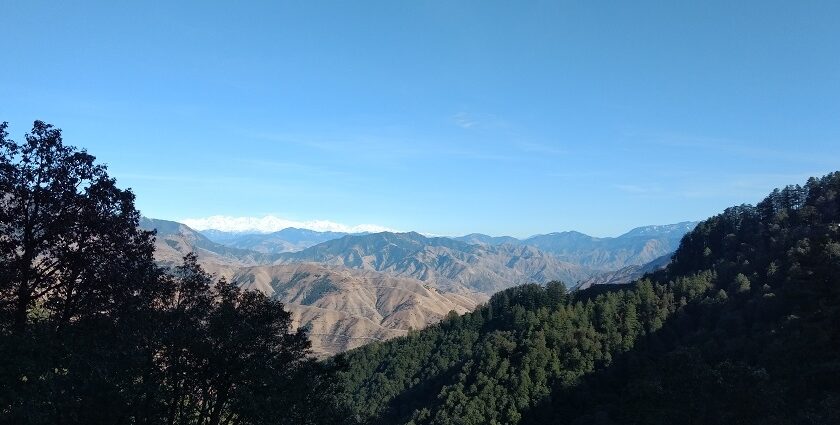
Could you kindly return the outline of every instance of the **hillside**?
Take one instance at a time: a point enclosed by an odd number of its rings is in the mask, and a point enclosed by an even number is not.
[[[279,256],[226,246],[211,241],[202,234],[181,223],[144,218],[140,222],[142,228],[149,230],[156,229],[155,258],[159,264],[169,267],[180,264],[185,255],[193,251],[203,269],[244,288],[257,290],[285,304],[287,310],[292,313],[292,327],[308,329],[314,355],[323,357],[357,347],[371,341],[380,341],[407,334],[410,329],[420,329],[438,321],[451,311],[462,313],[468,312],[487,299],[487,295],[475,292],[457,294],[432,288],[426,283],[410,277],[400,277],[373,270],[356,270],[337,265],[326,265],[307,262],[288,264],[274,264]]]
[[[486,301],[487,297],[480,295],[462,295],[438,291],[415,279],[395,277],[383,273],[306,263],[286,265],[262,266],[239,268],[230,278],[244,288],[257,290],[284,303],[293,316],[293,327],[307,329],[314,353],[320,356],[341,352],[374,341],[381,341],[404,335],[411,329],[417,330],[438,322],[451,311],[462,314],[474,309],[478,303]]]
[[[299,252],[281,254],[281,262],[313,262],[381,272],[418,279],[442,290],[464,294],[475,293],[491,294],[507,287],[525,283],[543,283],[555,280],[574,283],[589,276],[591,271],[577,265],[561,261],[532,247],[507,245],[493,246],[473,245],[443,237],[426,237],[415,232],[405,233],[382,232],[368,235],[351,235],[317,245]]]
[[[562,285],[516,287],[494,295],[487,305],[469,314],[449,318],[418,333],[384,343],[375,343],[338,356],[335,361],[344,390],[337,400],[354,423],[469,424],[489,423],[696,424],[837,423],[840,418],[840,335],[837,331],[840,317],[840,172],[775,191],[756,206],[736,206],[699,224],[681,243],[670,265],[634,285],[601,285],[568,295]]]
[[[155,253],[156,259],[162,264],[169,266],[180,264],[184,255],[194,252],[202,264],[217,266],[221,265],[232,266],[267,264],[277,260],[275,256],[249,250],[230,247],[212,241],[199,232],[181,223],[143,217],[140,221],[140,228],[146,230],[156,230]]]

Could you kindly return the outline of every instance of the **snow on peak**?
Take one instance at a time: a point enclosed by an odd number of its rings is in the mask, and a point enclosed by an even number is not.
[[[201,218],[186,218],[179,221],[197,230],[216,230],[228,232],[250,232],[269,233],[291,227],[324,232],[326,231],[352,233],[371,232],[394,231],[386,227],[372,224],[361,224],[352,226],[325,220],[317,220],[301,221],[291,220],[271,215],[260,217],[239,217],[218,215]]]

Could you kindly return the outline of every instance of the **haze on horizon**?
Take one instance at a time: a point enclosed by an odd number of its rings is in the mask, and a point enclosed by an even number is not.
[[[773,188],[836,170],[840,161],[840,35],[837,2],[705,2],[697,5],[638,1],[631,4],[467,2],[273,2],[225,5],[196,2],[126,4],[101,1],[89,8],[66,3],[2,1],[0,40],[6,65],[0,68],[0,121],[9,121],[12,138],[20,140],[36,118],[63,128],[66,142],[86,148],[107,165],[121,187],[132,187],[143,215],[165,219],[274,216],[291,222],[457,235],[475,232],[516,237],[575,229],[594,236],[615,236],[635,227],[702,219],[732,205],[756,202]]]

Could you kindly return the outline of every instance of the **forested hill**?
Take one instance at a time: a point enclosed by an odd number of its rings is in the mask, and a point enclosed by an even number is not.
[[[776,190],[756,206],[738,205],[701,223],[683,239],[669,267],[629,286],[567,293],[561,284],[519,286],[495,295],[486,306],[463,316],[453,315],[439,324],[393,341],[368,345],[335,358],[343,388],[339,403],[351,412],[351,423],[469,424],[518,423],[631,424],[840,423],[840,213],[840,172],[810,179],[805,185]]]

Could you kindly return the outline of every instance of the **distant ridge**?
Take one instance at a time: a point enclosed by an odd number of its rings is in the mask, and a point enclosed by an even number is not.
[[[373,341],[380,341],[404,335],[411,329],[419,329],[439,321],[451,311],[462,313],[469,311],[488,299],[487,295],[478,292],[458,294],[433,288],[426,282],[413,278],[371,270],[353,269],[339,265],[331,265],[306,262],[278,264],[279,255],[232,247],[212,241],[208,237],[184,224],[173,221],[141,218],[140,228],[156,231],[155,256],[160,265],[170,267],[180,265],[185,254],[195,253],[204,269],[220,278],[237,283],[242,287],[260,291],[281,301],[292,314],[294,326],[309,329],[315,355],[324,357]],[[302,238],[322,236],[326,233],[299,229],[285,230],[284,236],[296,235]]]
[[[673,224],[642,226],[631,230],[619,236],[599,238],[575,231],[556,232],[531,236],[525,239],[519,239],[508,236],[495,237],[476,233],[452,239],[475,244],[494,246],[508,244],[533,246],[544,252],[557,256],[561,260],[600,271],[611,271],[631,266],[641,266],[676,250],[682,237],[696,226],[699,222],[688,221]]]
[[[550,233],[521,240],[509,236],[495,237],[475,233],[457,238],[426,236],[416,232],[351,234],[290,228],[271,233],[239,233],[208,230],[199,232],[179,222],[143,218],[140,224],[145,229],[157,229],[156,257],[161,264],[168,266],[178,265],[186,253],[195,252],[204,269],[249,289],[259,290],[284,302],[293,314],[295,325],[311,329],[316,351],[321,356],[337,353],[371,341],[388,339],[439,321],[451,310],[462,312],[471,310],[494,293],[521,284],[561,281],[569,288],[624,282],[659,267],[657,262],[645,261],[648,257],[668,259],[682,236],[694,223],[640,227],[614,238],[595,238],[575,231]]]
[[[473,233],[468,235],[451,238],[457,240],[471,244],[494,246],[504,244],[512,244],[517,245],[521,243],[520,239],[508,236],[501,236],[495,237],[478,233]]]
[[[180,264],[183,256],[191,252],[195,253],[203,264],[232,265],[240,266],[272,263],[277,260],[277,255],[270,255],[250,250],[232,247],[214,242],[199,232],[182,223],[171,221],[143,217],[140,221],[140,228],[147,230],[156,230],[156,257],[158,261],[168,265]]]
[[[444,237],[427,237],[415,232],[399,233],[382,232],[363,235],[350,235],[322,243],[299,252],[280,254],[281,262],[312,262],[385,272],[398,276],[412,277],[435,285],[444,290],[465,293],[477,292],[487,294],[512,286],[525,283],[543,283],[553,280],[560,280],[570,285],[591,275],[588,269],[559,259],[530,246],[505,244],[496,246],[476,245]]]
[[[628,284],[643,277],[645,274],[654,272],[665,268],[670,262],[673,254],[669,253],[646,264],[629,266],[613,271],[605,272],[591,277],[579,283],[574,289],[579,290],[583,290],[591,287],[595,285],[605,285]]]
[[[266,233],[240,232],[227,232],[211,229],[200,232],[213,241],[233,247],[252,250],[264,253],[274,253],[295,252],[324,242],[351,234],[343,232],[324,232],[307,229],[289,227],[276,232]]]

